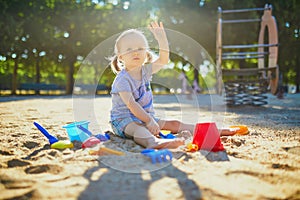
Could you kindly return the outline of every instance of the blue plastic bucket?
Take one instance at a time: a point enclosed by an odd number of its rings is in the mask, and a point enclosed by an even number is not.
[[[63,128],[65,128],[67,132],[69,138],[71,142],[77,140],[75,141],[79,141],[83,142],[90,137],[89,135],[78,128],[77,126],[80,125],[86,129],[88,130],[88,124],[91,122],[87,121],[78,121],[80,122],[76,122],[69,124],[64,125]]]

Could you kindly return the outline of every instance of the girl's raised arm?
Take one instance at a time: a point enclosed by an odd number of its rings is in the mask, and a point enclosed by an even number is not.
[[[152,73],[155,73],[159,71],[164,65],[168,64],[169,60],[169,46],[166,34],[162,22],[158,23],[156,22],[152,22],[148,27],[150,31],[151,31],[158,43],[159,47],[159,58],[153,63],[152,68]]]

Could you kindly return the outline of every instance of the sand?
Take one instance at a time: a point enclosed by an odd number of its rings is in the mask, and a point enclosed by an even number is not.
[[[200,95],[196,97],[167,95],[155,96],[155,105],[158,114],[161,118],[178,119],[189,123],[216,122],[218,127],[224,127],[240,124],[247,125],[250,131],[250,135],[221,137],[226,152],[210,153],[206,151],[187,153],[181,149],[173,150],[173,160],[165,162],[152,164],[149,158],[139,153],[144,149],[130,140],[124,140],[111,135],[111,140],[100,145],[124,152],[125,156],[110,155],[100,156],[90,156],[88,149],[82,150],[77,143],[76,148],[63,150],[51,149],[47,139],[33,125],[34,120],[42,125],[52,134],[62,140],[68,140],[67,132],[62,126],[75,120],[84,119],[91,121],[89,128],[93,133],[103,133],[111,130],[109,123],[110,97],[104,96],[92,98],[92,107],[87,106],[91,101],[87,98],[76,97],[75,104],[72,96],[51,97],[43,96],[19,97],[0,97],[0,199],[300,199],[300,94],[286,94],[282,100],[269,95],[269,104],[261,107],[246,106],[232,107],[224,107],[221,96]],[[84,111],[76,111],[79,101]]]

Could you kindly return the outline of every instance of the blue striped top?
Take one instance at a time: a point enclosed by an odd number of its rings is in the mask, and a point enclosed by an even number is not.
[[[111,95],[112,97],[112,101],[111,120],[123,119],[129,117],[133,119],[134,121],[138,121],[143,122],[135,117],[122,100],[118,92],[131,92],[136,102],[140,104],[143,109],[148,113],[154,116],[153,101],[153,97],[150,82],[152,78],[152,66],[153,65],[149,64],[142,66],[142,80],[135,80],[129,75],[125,69],[122,69],[117,75],[112,85]]]

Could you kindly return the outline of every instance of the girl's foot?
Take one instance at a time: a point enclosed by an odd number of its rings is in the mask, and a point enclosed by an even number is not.
[[[226,129],[222,129],[218,130],[220,131],[220,136],[231,136],[236,134],[239,129],[240,128],[224,128]]]
[[[243,125],[236,125],[232,126],[228,127],[230,128],[225,129],[221,129],[220,131],[220,135],[223,136],[241,135],[245,135],[249,134],[249,131],[247,126]]]
[[[175,136],[180,138],[181,137],[185,139],[185,144],[191,143],[193,139],[193,137],[192,133],[188,130],[182,130],[184,131],[180,131],[180,132],[176,134],[177,135]]]

